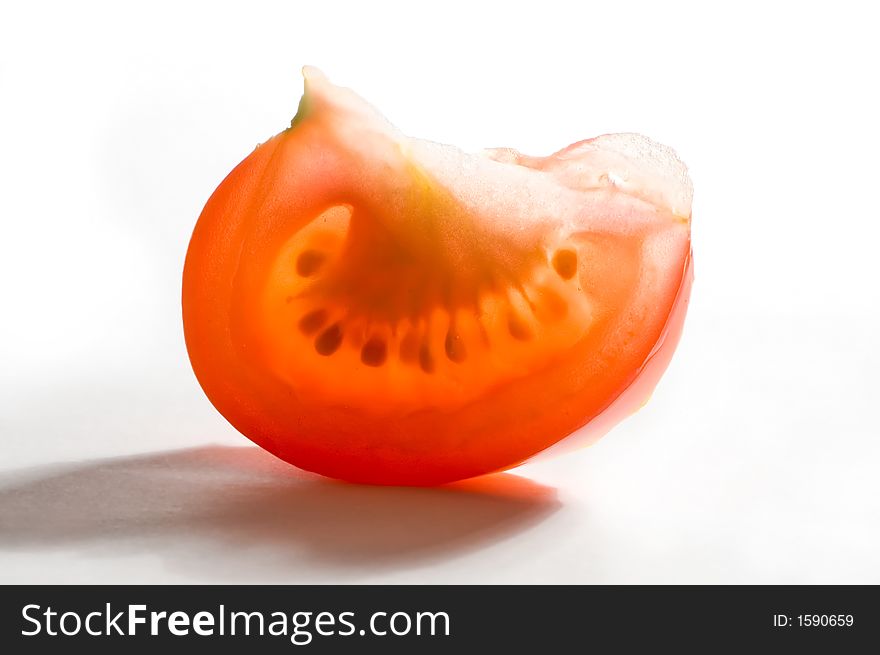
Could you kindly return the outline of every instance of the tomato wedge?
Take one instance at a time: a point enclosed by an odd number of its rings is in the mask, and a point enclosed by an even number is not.
[[[515,466],[577,431],[591,440],[646,401],[669,360],[680,335],[692,279],[690,234],[691,186],[685,167],[671,150],[635,134],[608,135],[576,143],[548,157],[530,157],[506,148],[473,153],[404,136],[355,93],[333,85],[315,69],[305,68],[305,92],[292,126],[256,148],[217,188],[198,219],[187,254],[183,280],[183,316],[187,349],[197,378],[212,403],[239,431],[267,450],[299,467],[344,480],[382,484],[435,485]]]

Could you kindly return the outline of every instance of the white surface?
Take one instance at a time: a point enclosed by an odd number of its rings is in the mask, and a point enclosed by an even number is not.
[[[394,9],[383,3],[172,4],[142,6],[16,3],[0,19],[0,286],[3,300],[0,332],[0,582],[880,582],[880,435],[876,415],[880,353],[877,164],[880,147],[876,23],[847,2],[814,9],[768,2],[734,9],[650,3],[543,3],[525,6],[468,2]],[[312,63],[369,98],[407,133],[472,148],[506,144],[537,155],[602,132],[640,131],[675,147],[690,167],[695,184],[694,239],[697,277],[682,344],[650,405],[592,448],[451,489],[419,490],[351,487],[298,473],[248,444],[208,405],[188,368],[179,322],[179,278],[189,234],[203,203],[220,179],[259,142],[285,127],[297,107],[303,63]]]

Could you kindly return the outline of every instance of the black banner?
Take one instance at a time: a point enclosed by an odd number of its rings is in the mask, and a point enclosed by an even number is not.
[[[600,646],[628,650],[652,644],[664,650],[716,652],[719,647],[816,649],[842,653],[875,648],[880,631],[880,598],[877,587],[811,586],[663,587],[486,586],[390,587],[344,586],[195,586],[173,587],[145,586],[8,586],[0,590],[0,644],[6,653],[80,651],[92,653],[200,651],[207,648],[240,652],[389,653],[448,653],[488,647],[494,652],[588,652]]]

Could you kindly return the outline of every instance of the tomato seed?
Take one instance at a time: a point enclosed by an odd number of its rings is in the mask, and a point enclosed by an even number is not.
[[[296,264],[297,273],[301,276],[306,277],[314,275],[324,264],[326,257],[324,253],[314,250],[306,250],[298,256]]]
[[[560,249],[555,254],[552,260],[552,264],[558,275],[566,280],[571,279],[577,272],[577,254],[572,249]]]
[[[435,363],[428,344],[427,342],[423,343],[419,351],[419,363],[422,370],[428,374],[432,374],[435,369]]]
[[[445,351],[448,358],[455,363],[461,363],[466,359],[467,355],[466,348],[463,340],[454,328],[450,328],[446,335],[445,344]]]
[[[534,336],[531,330],[521,317],[513,313],[508,315],[508,323],[507,325],[509,333],[516,339],[521,341],[525,341],[530,339]]]
[[[339,323],[335,323],[320,334],[316,339],[314,343],[314,347],[317,352],[324,356],[332,355],[341,345],[343,335],[341,327]]]
[[[384,362],[387,355],[387,347],[386,342],[382,339],[377,337],[373,337],[364,344],[361,350],[361,360],[365,365],[373,367],[380,367]]]
[[[301,332],[306,335],[310,335],[314,333],[323,326],[328,318],[327,311],[323,309],[318,309],[305,314],[298,323],[298,327]]]

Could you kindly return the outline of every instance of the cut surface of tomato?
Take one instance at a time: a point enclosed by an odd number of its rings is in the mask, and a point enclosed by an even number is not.
[[[636,134],[615,134],[582,141],[547,157],[531,157],[506,148],[472,153],[404,136],[355,93],[331,84],[317,69],[305,68],[305,92],[292,126],[256,148],[217,188],[198,219],[187,254],[183,282],[183,319],[188,353],[201,386],[216,408],[242,433],[277,456],[301,468],[349,481],[384,484],[439,484],[515,466],[577,431],[588,442],[644,403],[668,363],[681,332],[692,280],[690,234],[691,186],[685,167],[671,150]]]

